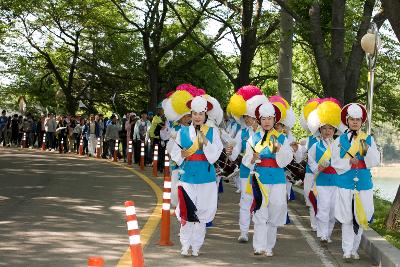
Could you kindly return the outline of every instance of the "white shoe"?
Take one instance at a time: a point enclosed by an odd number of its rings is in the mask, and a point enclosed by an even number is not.
[[[265,255],[268,257],[272,257],[274,255],[272,251],[266,251]]]
[[[199,250],[193,250],[192,252],[192,256],[197,257],[199,256]]]
[[[190,256],[189,251],[188,253],[188,248],[182,248],[181,251],[181,255],[184,256]]]
[[[238,188],[235,192],[235,193],[240,194],[241,192],[240,188],[239,190]]]
[[[356,252],[354,253],[352,253],[352,258],[355,260],[359,260],[360,258],[359,254]]]
[[[254,250],[254,255],[257,256],[263,255],[266,253],[262,250]]]
[[[343,256],[343,260],[348,263],[350,263],[352,261],[351,254],[344,254]]]
[[[248,242],[248,235],[245,233],[243,233],[239,236],[238,241],[240,243],[244,243]]]
[[[312,227],[312,232],[317,232],[317,228],[316,227]]]
[[[327,243],[332,243],[333,242],[329,237],[327,240]]]

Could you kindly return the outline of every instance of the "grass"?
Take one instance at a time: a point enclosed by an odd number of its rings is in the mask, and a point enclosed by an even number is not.
[[[397,248],[400,249],[400,231],[390,231],[386,229],[386,227],[385,223],[391,207],[391,202],[382,199],[377,197],[374,197],[375,210],[373,223],[369,226],[373,229],[386,239],[387,241]]]

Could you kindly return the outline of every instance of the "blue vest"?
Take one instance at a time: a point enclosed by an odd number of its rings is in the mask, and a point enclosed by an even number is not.
[[[311,148],[313,144],[317,142],[319,140],[314,136],[312,135],[308,137],[308,142],[307,151]],[[311,173],[312,175],[312,172],[307,162],[306,167],[306,173]]]
[[[316,185],[319,186],[336,186],[336,179],[337,181],[338,174],[329,174],[321,172],[320,172],[316,180]],[[326,149],[326,148],[322,140],[321,140],[316,143],[316,162],[318,162],[321,158],[324,153],[325,153]],[[329,159],[329,164],[331,161],[331,159]]]
[[[357,190],[368,190],[373,188],[372,177],[370,169],[352,169],[337,177],[337,186],[341,188],[349,189],[353,189],[357,188]],[[343,158],[345,157],[346,153],[351,146],[351,144],[348,139],[347,133],[344,133],[339,137],[341,149],[340,150],[340,157]],[[366,142],[370,147],[372,141],[371,136],[367,136]],[[353,156],[360,160],[365,160],[357,151],[357,154]],[[357,183],[353,180],[356,176],[359,180]]]
[[[256,164],[254,170],[260,175],[259,177],[260,181],[264,184],[286,184],[286,179],[285,174],[283,168],[263,167]],[[265,147],[260,153],[260,159],[275,159],[277,154],[272,153],[268,147]],[[263,138],[262,133],[264,132],[260,131],[253,134],[252,144],[254,148],[258,142]],[[280,134],[277,139],[278,143],[282,145],[286,138],[284,134]],[[267,140],[264,142],[268,142],[271,140]]]
[[[214,165],[209,163],[208,161],[195,161],[185,160],[180,167],[184,170],[184,174],[181,175],[180,180],[187,183],[194,184],[201,184],[213,182],[216,182],[216,174]],[[193,141],[190,138],[189,130],[189,126],[182,126],[180,133],[181,146],[185,149],[189,149],[193,145]],[[208,142],[212,143],[213,137],[213,129],[214,128],[210,127],[206,136]],[[203,150],[197,150],[194,154],[204,154]]]
[[[249,129],[247,128],[243,128],[241,131],[241,153],[245,153],[247,141],[249,138]],[[241,163],[240,166],[240,170],[239,177],[244,179],[248,178],[248,177],[250,173],[250,169]]]

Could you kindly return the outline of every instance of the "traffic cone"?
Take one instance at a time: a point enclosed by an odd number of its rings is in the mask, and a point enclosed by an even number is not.
[[[41,150],[44,151],[46,150],[46,134],[43,134],[43,136]]]
[[[168,152],[165,152],[164,163],[164,180],[167,176],[170,177],[170,170],[169,157],[167,153]]]
[[[145,158],[145,150],[144,143],[142,140],[141,145],[140,160],[140,169],[143,170],[144,170]]]
[[[143,267],[144,265],[144,261],[141,243],[140,238],[140,232],[137,220],[135,207],[133,201],[126,201],[125,203],[126,213],[126,217],[129,239],[131,253],[132,267]]]
[[[61,138],[60,144],[60,148],[59,153],[63,153],[64,148],[63,147],[63,141],[64,143],[63,138]]]
[[[98,256],[91,256],[93,257],[89,257],[88,262],[88,267],[104,267],[104,259],[102,257]]]
[[[129,166],[132,165],[132,154],[133,156],[132,149],[132,140],[129,140],[128,143],[128,151],[127,155],[128,159],[128,163],[127,163]]]
[[[101,141],[100,137],[98,138],[97,138],[96,153],[96,158],[101,158]]]
[[[79,148],[79,155],[84,155],[83,139],[83,136],[81,136]]]
[[[171,194],[171,178],[169,174],[169,173],[165,174],[164,175],[164,181],[163,200],[162,211],[161,224],[160,239],[158,244],[161,246],[172,246],[173,244],[170,239],[170,234],[171,230],[170,226],[170,222]],[[164,166],[166,165],[168,161],[166,160],[164,164]]]
[[[153,159],[153,176],[156,177],[157,177],[158,173],[157,175],[158,156],[158,146],[156,143],[155,145]]]
[[[26,148],[26,134],[24,131],[21,143],[21,148]]]
[[[119,140],[116,140],[115,143],[114,153],[114,157],[113,161],[116,162],[118,162],[118,158],[119,146]]]

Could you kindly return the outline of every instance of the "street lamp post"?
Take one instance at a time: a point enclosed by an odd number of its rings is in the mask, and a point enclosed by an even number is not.
[[[370,27],[366,34],[362,37],[361,42],[361,46],[365,53],[366,53],[366,57],[368,69],[368,77],[367,98],[368,96],[367,105],[368,118],[367,127],[367,133],[371,135],[372,115],[373,100],[374,86],[374,75],[376,63],[378,52],[380,45],[379,31],[376,24],[372,21]]]

